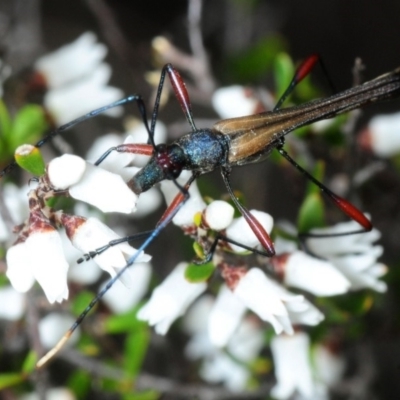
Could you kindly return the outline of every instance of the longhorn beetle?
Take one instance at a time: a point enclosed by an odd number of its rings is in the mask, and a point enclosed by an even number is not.
[[[151,157],[147,165],[128,182],[128,186],[137,194],[147,191],[157,183],[165,179],[174,180],[180,191],[161,218],[156,228],[138,249],[137,253],[128,260],[126,266],[117,273],[90,303],[77,320],[55,347],[39,360],[36,368],[41,368],[60,350],[87,314],[115,282],[157,236],[173,218],[189,197],[188,190],[192,182],[201,175],[219,168],[228,191],[233,201],[246,220],[265,250],[265,254],[270,257],[275,254],[273,244],[268,234],[262,226],[236,198],[231,188],[229,178],[232,167],[263,161],[275,149],[322,190],[334,203],[340,209],[359,224],[363,228],[347,234],[364,232],[372,229],[372,224],[361,212],[347,201],[336,195],[297,164],[283,148],[285,135],[297,128],[323,119],[327,119],[370,103],[400,96],[400,68],[370,81],[324,99],[315,100],[302,105],[280,110],[280,106],[293,89],[310,71],[319,60],[318,55],[312,55],[298,68],[288,88],[278,102],[274,110],[250,116],[221,120],[209,129],[197,129],[194,122],[190,100],[184,83],[181,77],[171,64],[166,64],[162,70],[155,103],[149,127],[145,105],[140,95],[134,95],[93,111],[57,129],[36,144],[39,148],[52,138],[82,121],[95,116],[108,109],[135,101],[149,136],[149,144],[124,144],[110,149],[97,161],[97,165],[113,151],[147,155]],[[168,76],[173,89],[192,131],[169,145],[154,144],[154,133],[161,95],[166,75]],[[192,171],[192,176],[182,188],[175,180],[183,169]],[[0,178],[13,168],[15,163],[10,165],[0,172]],[[96,255],[115,243],[111,243],[95,251],[89,257]]]

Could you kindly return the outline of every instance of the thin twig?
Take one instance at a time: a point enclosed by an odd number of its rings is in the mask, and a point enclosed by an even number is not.
[[[202,400],[225,400],[256,399],[269,394],[270,386],[264,386],[256,391],[252,391],[239,393],[233,393],[221,387],[198,384],[188,385],[179,383],[167,378],[159,377],[142,372],[132,384],[132,389],[141,390],[151,389],[174,396],[174,398],[194,398]],[[89,372],[93,376],[97,376],[103,378],[107,378],[119,380],[125,375],[121,369],[103,363],[96,359],[92,359],[84,356],[80,353],[71,349],[59,355],[58,357]]]

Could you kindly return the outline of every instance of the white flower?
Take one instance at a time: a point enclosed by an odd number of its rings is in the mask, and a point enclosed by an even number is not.
[[[68,388],[60,387],[56,388],[49,388],[46,392],[46,400],[75,400],[77,399],[73,392]],[[17,398],[20,400],[41,400],[41,396],[36,392],[31,392],[33,393],[25,394],[20,397]]]
[[[225,201],[216,200],[210,203],[205,209],[203,213],[203,220],[206,225],[211,229],[218,231],[224,230],[232,223],[234,214],[234,208],[230,204]]]
[[[47,172],[48,178],[54,188],[58,190],[64,190],[77,183],[81,180],[86,169],[86,162],[82,158],[75,155],[69,154],[65,154],[55,158],[49,162],[47,168]]]
[[[120,175],[125,182],[129,181],[137,172],[142,161],[142,157],[148,158],[148,157],[130,153],[118,153],[114,151],[109,154],[99,166],[101,168],[113,173]],[[151,213],[161,205],[162,201],[162,196],[157,188],[153,188],[139,195],[136,205],[137,211],[131,216],[134,218],[141,218]],[[111,148],[120,145],[122,141],[120,135],[110,134],[101,137],[97,139],[87,154],[87,158],[93,163],[97,161],[101,155]],[[128,135],[123,142],[125,144],[138,143],[131,135]]]
[[[43,230],[32,232],[25,242],[21,242],[9,248],[6,255],[7,265],[7,276],[15,289],[20,292],[25,292],[31,288],[35,279],[41,285],[50,303],[59,302],[68,298],[68,291],[67,280],[68,264],[64,256],[61,239],[57,231],[48,224]]]
[[[251,375],[251,371],[246,365],[255,359],[261,350],[264,344],[264,336],[262,330],[256,325],[248,321],[244,320],[227,345],[227,353],[217,349],[208,357],[206,357],[199,371],[201,377],[205,380],[211,383],[223,383],[225,387],[234,392],[238,392],[246,389],[247,383]]]
[[[25,296],[17,291],[11,286],[5,286],[0,288],[0,319],[4,319],[13,321],[18,320],[23,316],[25,309]]]
[[[372,243],[379,239],[381,235],[378,230],[372,229],[371,231],[363,233],[348,235],[315,238],[311,237],[306,239],[307,248],[313,253],[324,258],[328,258],[347,253],[351,254],[368,252],[372,248]],[[358,223],[354,221],[339,223],[331,227],[321,228],[316,228],[311,231],[312,234],[333,235],[360,230],[360,227]]]
[[[312,359],[314,367],[316,380],[320,382],[330,388],[334,387],[341,379],[345,371],[346,365],[344,358],[332,351],[328,342],[327,346],[323,344],[319,344],[314,347],[312,351]]]
[[[138,319],[148,321],[149,325],[154,325],[157,333],[161,334],[165,334],[171,325],[179,316],[183,315],[192,302],[203,292],[205,291],[207,286],[205,282],[197,283],[192,283],[186,280],[184,275],[187,263],[180,263],[161,284],[153,291],[150,299],[138,313]]]
[[[90,218],[86,219],[63,214],[61,218],[62,223],[66,229],[67,235],[75,247],[84,253],[88,253],[102,247],[111,241],[121,238],[114,231],[100,221],[95,218]],[[121,243],[111,247],[93,258],[94,262],[113,277],[116,275],[119,270],[125,267],[127,260],[138,251],[127,243]],[[121,276],[121,279],[126,286],[132,286],[130,277],[131,268],[126,273]],[[151,257],[145,254],[141,254],[136,261],[138,263],[149,261]]]
[[[100,64],[84,79],[66,86],[51,90],[46,93],[44,100],[44,104],[58,125],[62,125],[95,109],[118,100],[124,96],[123,92],[117,88],[106,85],[111,75],[111,68],[106,64]],[[120,116],[122,111],[121,107],[108,109],[104,114],[115,117]]]
[[[200,374],[203,379],[212,383],[218,383],[222,382],[227,388],[233,391],[239,391],[244,390],[251,375],[251,370],[245,365],[252,361],[258,355],[264,344],[264,334],[259,324],[255,324],[253,320],[244,318],[239,327],[233,334],[226,345],[226,352],[217,347],[211,343],[207,327],[207,323],[214,307],[212,297],[208,295],[201,297],[185,316],[184,323],[185,330],[192,336],[185,349],[185,353],[188,358],[192,360],[204,359],[203,363],[200,369]]]
[[[282,335],[274,337],[271,342],[271,349],[274,361],[276,379],[278,383],[271,389],[271,397],[278,399],[288,399],[297,392],[305,399],[311,400],[316,398],[316,389],[312,377],[312,372],[309,360],[309,338],[305,333],[299,332],[291,336]]]
[[[102,273],[102,271],[94,261],[93,259],[88,260],[83,263],[77,263],[77,260],[82,257],[83,253],[73,246],[64,229],[60,229],[59,231],[66,259],[70,267],[68,271],[68,280],[84,285],[88,285],[93,284],[98,281]]]
[[[217,89],[214,93],[212,99],[212,105],[221,118],[225,119],[254,114],[256,111],[259,103],[257,99],[255,99],[251,90],[242,86],[236,85]]]
[[[48,164],[48,177],[52,185],[57,189],[69,189],[70,195],[74,198],[85,202],[95,206],[104,212],[114,212],[131,213],[136,209],[137,195],[131,191],[119,175],[114,174],[103,169],[92,165],[77,156],[66,154],[62,156],[54,159]]]
[[[222,285],[219,290],[215,303],[209,313],[208,322],[208,332],[211,343],[215,346],[220,347],[226,346],[232,336],[237,329],[244,317],[247,307],[226,285]]]
[[[319,324],[324,318],[324,316],[310,301],[303,297],[303,301],[299,302],[287,302],[285,303],[291,323],[297,325],[299,324],[311,326],[315,326]],[[280,285],[275,281],[271,281],[271,283],[275,288],[276,293],[280,295],[282,298],[294,295],[284,287]]]
[[[46,348],[49,349],[53,347],[58,343],[60,339],[70,327],[74,324],[75,320],[72,316],[60,314],[54,312],[49,314],[39,321],[38,329],[42,345]],[[78,341],[80,333],[79,326],[66,344],[68,346],[72,346]]]
[[[305,310],[307,306],[304,301],[304,297],[300,295],[295,295],[288,292],[284,292],[278,289],[279,286],[265,275],[263,271],[257,268],[252,268],[241,276],[232,288],[233,292],[245,305],[262,319],[270,323],[277,334],[284,332],[291,334],[294,332],[291,324],[287,307],[291,307],[292,309]]]
[[[182,207],[173,219],[173,223],[178,226],[189,226],[194,224],[193,219],[196,213],[203,211],[206,206],[198,189],[196,182],[193,182],[190,187],[189,190],[190,197]],[[179,192],[179,190],[176,186],[173,181],[167,180],[161,181],[161,189],[168,205],[171,203]],[[177,180],[180,185],[183,185],[187,182],[191,175],[191,171],[183,171]]]
[[[147,291],[151,276],[151,266],[147,263],[135,263],[129,270],[130,279],[135,283],[129,288],[125,287],[118,281],[110,288],[102,298],[102,301],[106,303],[113,313],[120,314],[127,312],[135,306],[143,297]],[[103,287],[106,285],[106,282]]]
[[[142,121],[135,120],[131,127],[127,126],[128,130],[127,133],[130,137],[132,141],[131,143],[148,143],[148,133]],[[164,123],[157,119],[154,135],[154,141],[156,144],[165,143],[167,139],[167,129]],[[149,158],[148,156],[140,155],[135,155],[135,166],[142,167],[148,162]],[[150,128],[150,121],[148,121],[149,126]]]
[[[243,216],[236,219],[230,224],[226,230],[226,236],[231,239],[252,248],[261,246],[259,241],[247,222]],[[255,210],[250,210],[250,212],[258,221],[262,225],[268,234],[272,231],[273,223],[273,218],[267,213]],[[245,250],[241,247],[233,244],[229,244],[233,251],[238,252],[242,252]]]
[[[351,290],[357,290],[363,288],[370,288],[379,292],[384,292],[387,288],[386,283],[379,280],[387,271],[387,267],[381,263],[377,263],[377,258],[381,256],[383,252],[382,246],[372,244],[381,237],[378,230],[374,229],[365,233],[335,237],[319,238],[311,238],[307,239],[307,245],[311,252],[326,259],[338,269],[347,279],[351,284]],[[329,228],[314,229],[312,232],[318,234],[334,234],[358,230],[359,228],[358,224],[353,221],[349,222],[341,223]]]
[[[113,173],[121,175],[121,176],[126,183],[129,180],[138,172],[139,168],[131,165],[138,155],[131,153],[120,153],[113,150],[99,165],[101,168]],[[90,163],[94,164],[102,155],[112,147],[116,147],[122,144],[130,144],[135,143],[133,139],[129,134],[123,141],[121,135],[113,134],[109,134],[97,138],[86,155],[86,157]]]
[[[389,115],[379,115],[371,119],[368,126],[359,136],[359,142],[362,147],[366,149],[371,150],[377,155],[385,158],[394,156],[400,152],[400,113],[397,113]]]
[[[21,224],[29,217],[29,210],[27,206],[27,194],[29,190],[26,185],[21,188],[12,183],[8,183],[3,186],[2,194],[5,207],[6,205],[6,210],[4,210],[4,213],[8,213],[12,221],[9,221],[15,225]],[[8,227],[2,216],[3,212],[0,212],[0,242],[5,241],[9,239],[12,233],[10,227]]]
[[[73,42],[64,46],[53,52],[39,58],[35,64],[35,70],[39,72],[45,77],[47,85],[53,89],[82,78],[92,73],[95,68],[104,58],[107,52],[107,48],[103,44],[97,43],[96,35],[91,32],[86,32]]]
[[[275,268],[283,278],[283,281],[286,285],[305,290],[317,296],[332,296],[345,293],[350,289],[350,283],[331,263],[308,255],[300,250],[295,252],[275,257],[271,260]]]

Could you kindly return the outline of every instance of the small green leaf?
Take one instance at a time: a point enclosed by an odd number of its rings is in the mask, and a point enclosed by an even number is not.
[[[318,161],[315,166],[312,172],[312,176],[317,180],[322,183],[324,177],[325,171],[325,163],[322,161]],[[314,193],[320,193],[320,188],[311,181],[309,181],[307,187],[306,191],[307,195]]]
[[[36,142],[43,134],[48,126],[43,108],[37,105],[25,105],[18,113],[15,117],[13,122],[11,131],[7,138],[6,137],[9,149],[14,149],[22,144]]]
[[[13,386],[22,382],[25,380],[25,376],[23,374],[15,373],[3,373],[5,374],[0,374],[0,390]]]
[[[2,144],[0,147],[0,155],[2,159],[6,156],[9,156],[9,154],[5,154],[7,150],[5,143],[6,142],[6,138],[10,136],[10,135],[12,124],[10,116],[6,106],[4,102],[0,99],[0,143]]]
[[[38,356],[36,352],[32,350],[28,353],[28,354],[24,361],[22,368],[22,371],[27,374],[31,373],[35,368],[36,364],[36,363],[38,360]]]
[[[124,314],[112,315],[104,322],[104,331],[109,334],[117,334],[129,332],[133,331],[137,329],[141,329],[144,327],[148,327],[146,323],[137,319],[136,315],[139,309],[142,305],[140,304],[130,311]]]
[[[311,228],[321,227],[325,226],[325,218],[324,205],[323,200],[320,193],[312,193],[306,196],[303,202],[299,212],[297,225],[299,233],[308,232]]]
[[[147,353],[148,346],[150,341],[150,335],[149,331],[146,326],[141,329],[138,329],[128,335],[125,341],[125,348],[124,355],[123,368],[126,374],[130,379],[134,379],[140,371],[142,364]]]
[[[92,379],[89,373],[85,371],[79,370],[75,370],[68,380],[68,388],[70,388],[79,399],[86,399],[92,384]]]
[[[18,165],[30,173],[36,176],[42,176],[45,172],[45,164],[42,156],[40,150],[36,147],[29,144],[25,144],[19,146],[15,151],[15,159]]]
[[[129,393],[125,394],[122,396],[122,400],[156,400],[161,398],[161,394],[160,393],[155,391],[156,390],[147,390],[142,392],[134,393]]]
[[[294,75],[295,69],[292,60],[287,53],[281,53],[276,56],[274,63],[274,72],[276,92],[278,97],[282,96],[288,87]]]
[[[210,278],[213,273],[215,268],[214,264],[211,262],[204,264],[200,265],[194,264],[190,264],[186,267],[185,274],[185,278],[189,281],[193,283],[197,283],[206,281]]]
[[[75,316],[79,316],[88,305],[95,296],[95,294],[89,291],[82,291],[75,297],[71,306],[71,310]],[[85,268],[85,263],[81,263],[83,264],[80,264],[81,268]]]
[[[247,83],[256,79],[265,78],[266,73],[271,69],[276,56],[286,48],[286,44],[282,38],[278,36],[269,36],[262,39],[252,47],[246,51],[238,54],[230,60],[227,70],[230,74],[229,79],[236,82],[243,82]]]

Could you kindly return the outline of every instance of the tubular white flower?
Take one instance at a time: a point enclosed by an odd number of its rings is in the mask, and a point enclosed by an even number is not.
[[[351,284],[351,290],[357,290],[363,288],[370,288],[379,292],[384,292],[387,288],[386,283],[379,280],[387,271],[387,266],[377,262],[377,258],[381,256],[383,252],[382,246],[372,244],[380,238],[380,232],[374,229],[369,232],[349,236],[307,239],[307,245],[312,252],[317,255],[325,258],[343,274]],[[318,229],[313,230],[313,233],[321,233],[325,234],[347,232],[355,230],[359,228],[356,222],[352,221],[350,222],[338,224],[330,228]]]
[[[128,129],[127,133],[130,137],[131,143],[148,143],[148,133],[142,121],[135,120],[135,124],[131,128],[127,127]],[[164,123],[157,119],[154,135],[154,141],[156,144],[165,143],[167,139],[167,129]],[[135,155],[135,166],[142,167],[149,161],[149,157],[144,155]],[[150,128],[150,121],[148,121],[149,126]]]
[[[53,187],[58,190],[63,190],[67,189],[71,186],[79,182],[82,178],[86,169],[86,162],[82,158],[75,155],[69,154],[65,154],[55,158],[48,163],[47,170],[47,175],[50,182]]]
[[[46,400],[75,400],[77,399],[74,393],[68,388],[60,387],[56,387],[58,388],[49,388],[46,392]],[[36,392],[32,392],[32,393],[21,395],[23,396],[18,397],[19,400],[40,400],[40,395]]]
[[[106,86],[111,74],[111,68],[106,64],[101,64],[83,79],[70,85],[48,91],[45,96],[44,100],[44,104],[58,125],[62,125],[91,111],[92,110],[113,102],[123,97],[123,92],[118,88]],[[117,117],[121,115],[122,109],[120,107],[107,110],[104,114],[110,116]]]
[[[335,256],[346,253],[352,253],[350,254],[368,252],[371,248],[371,244],[379,239],[381,235],[377,229],[372,229],[371,231],[353,235],[348,235],[332,237],[306,238],[306,241],[308,249],[313,253],[324,258]],[[333,226],[324,228],[318,228],[312,229],[311,233],[327,235],[332,234],[337,234],[360,230],[360,227],[358,223],[354,221],[339,223]]]
[[[209,382],[216,383],[222,382],[230,390],[236,392],[244,390],[251,375],[250,370],[244,365],[251,362],[260,352],[264,344],[264,339],[262,330],[258,327],[245,319],[229,342],[227,349],[231,356],[216,349],[213,354],[207,357],[200,370],[200,374],[203,379]]]
[[[135,263],[129,270],[130,279],[135,283],[129,289],[121,284],[120,282],[116,282],[106,293],[101,300],[106,303],[113,313],[120,314],[124,313],[132,309],[143,297],[147,291],[151,276],[151,266],[147,263]],[[107,284],[105,283],[102,287],[103,287]]]
[[[113,173],[120,175],[126,183],[129,180],[138,172],[139,168],[131,165],[138,156],[138,155],[130,153],[120,153],[113,151],[99,164],[99,167]],[[93,165],[99,158],[102,155],[111,148],[124,144],[129,144],[136,143],[129,134],[123,141],[121,135],[113,134],[110,134],[97,138],[86,155],[87,160]]]
[[[254,114],[255,113],[259,102],[254,98],[250,89],[237,85],[220,88],[215,91],[212,98],[212,105],[221,118],[225,119]]]
[[[324,318],[324,316],[310,301],[303,297],[303,301],[299,302],[294,301],[285,303],[291,323],[297,325],[299,324],[311,326],[315,326],[319,324]],[[274,281],[271,281],[272,286],[274,286],[276,292],[283,298],[294,295],[284,287]]]
[[[305,290],[317,296],[333,296],[345,293],[350,289],[351,284],[331,263],[308,255],[301,251],[296,251],[290,254],[276,257],[273,261],[274,265],[280,264],[279,270],[281,271],[285,285],[294,287]]]
[[[365,148],[372,150],[374,154],[384,158],[391,157],[399,153],[400,153],[400,112],[388,115],[379,115],[372,118],[367,127],[360,135],[359,140],[360,144]]]
[[[7,266],[7,270],[6,274],[11,283],[15,290],[19,292],[24,293],[28,291],[33,285],[35,281],[35,277],[34,277],[30,262],[30,256],[28,252],[28,246],[26,246],[26,242],[21,242],[23,243],[18,243],[10,247],[7,251],[6,256]]]
[[[207,285],[203,282],[199,283],[191,283],[183,276],[188,263],[180,263],[161,284],[153,291],[150,300],[141,309],[137,315],[138,319],[148,321],[149,324],[155,327],[156,332],[163,335],[167,332],[171,325],[179,316],[183,315],[192,302],[202,293],[206,290]]]
[[[3,194],[4,202],[15,224],[22,224],[29,216],[29,210],[26,205],[27,205],[28,193],[33,186],[31,183],[29,188],[27,185],[20,187],[12,183],[8,183],[3,186]]]
[[[16,290],[22,292],[29,290],[33,283],[34,279],[38,281],[45,293],[50,303],[59,302],[68,298],[68,291],[67,280],[68,264],[64,256],[61,239],[57,231],[47,225],[46,230],[36,231],[31,233],[25,242],[12,246],[8,251],[6,256],[8,269],[7,270],[7,275],[11,283]]]
[[[352,290],[356,290],[365,288],[369,288],[382,293],[386,291],[387,287],[386,283],[378,279],[386,274],[388,270],[387,266],[381,263],[377,263],[374,258],[368,266],[362,260],[368,258],[361,255],[348,255],[348,256],[332,258],[331,260],[338,270],[340,270],[343,274],[350,281]],[[359,267],[363,266],[363,268]]]
[[[82,258],[83,253],[73,246],[64,229],[60,229],[59,231],[66,259],[69,265],[68,276],[68,280],[79,283],[83,285],[88,285],[93,284],[98,281],[102,273],[102,271],[94,261],[93,259],[88,260],[83,263],[78,264],[77,261],[81,256]]]
[[[39,335],[43,346],[48,349],[54,347],[65,333],[73,324],[76,320],[72,316],[60,314],[54,312],[49,314],[39,321],[38,327],[39,331]],[[79,326],[70,338],[66,344],[66,346],[72,346],[78,341],[80,334]]]
[[[287,336],[283,335],[274,337],[271,342],[271,349],[274,361],[275,371],[275,375],[278,383],[272,388],[271,393],[272,397],[283,400],[288,399],[297,391],[304,399],[313,399],[316,393],[312,376],[312,372],[309,360],[309,338],[305,333],[299,332],[291,336]]]
[[[234,214],[234,208],[230,204],[225,201],[216,200],[210,203],[205,209],[203,213],[203,219],[206,225],[210,228],[214,230],[219,231],[225,229],[232,223]]]
[[[121,238],[114,231],[100,221],[95,218],[89,218],[86,220],[82,217],[79,221],[77,217],[69,216],[64,214],[62,222],[66,229],[67,235],[75,247],[84,253],[89,253],[89,252],[102,247],[110,241]],[[127,259],[135,254],[138,251],[127,243],[122,243],[111,247],[99,255],[93,258],[94,262],[102,269],[109,273],[113,278],[119,270],[127,264]],[[131,268],[121,278],[124,284],[131,287],[130,278]],[[135,263],[147,262],[152,258],[146,254],[142,254],[137,259]]]
[[[47,85],[52,89],[82,78],[87,75],[91,74],[94,69],[104,58],[107,53],[107,49],[105,45],[97,43],[97,39],[95,34],[91,32],[86,32],[73,42],[64,46],[53,52],[39,58],[35,64],[35,70],[41,73],[45,77]]]
[[[173,219],[173,223],[178,226],[189,226],[194,224],[193,219],[196,213],[203,211],[206,206],[198,189],[196,182],[193,182],[189,189],[190,197],[182,207],[177,214]],[[173,201],[175,197],[179,192],[179,190],[173,182],[168,180],[161,181],[161,190],[163,193],[166,201],[168,205]],[[184,185],[191,176],[191,171],[182,171],[181,175],[177,180],[179,184]]]
[[[28,208],[26,207],[27,201],[27,194],[29,189],[26,185],[21,188],[12,183],[8,183],[3,186],[3,200],[7,210],[4,212],[8,212],[14,224],[21,224],[28,218],[29,214]],[[7,241],[10,237],[12,233],[11,229],[7,226],[6,222],[2,219],[2,213],[0,213],[0,242]]]
[[[313,348],[312,353],[312,357],[316,379],[330,388],[337,384],[341,379],[345,371],[346,365],[345,359],[338,354],[334,353],[330,347],[322,344],[318,344]]]
[[[284,332],[290,334],[294,332],[291,324],[287,307],[289,303],[293,307],[299,306],[303,309],[306,307],[304,301],[304,297],[300,295],[295,295],[288,292],[285,293],[277,289],[277,284],[268,278],[263,271],[257,268],[252,268],[240,278],[233,289],[233,293],[251,310],[257,314],[262,319],[270,323],[277,334]]]
[[[252,247],[260,246],[260,243],[243,216],[233,220],[226,230],[226,235],[228,238],[243,244],[247,246]],[[258,221],[264,228],[269,234],[272,230],[273,224],[273,218],[267,213],[255,210],[251,210],[250,212]],[[229,244],[233,251],[238,252],[242,252],[245,250],[241,247],[233,244]]]
[[[226,285],[222,285],[220,289],[214,305],[209,313],[208,324],[208,333],[211,343],[218,347],[222,347],[226,346],[232,336],[237,329],[241,322],[247,309],[246,305],[236,296],[232,292]]]
[[[14,321],[19,320],[23,315],[25,311],[25,296],[10,286],[5,286],[0,288],[0,319],[4,319]]]
[[[101,168],[86,163],[86,168],[81,180],[69,188],[69,192],[72,197],[95,206],[104,212],[119,212],[129,214],[136,210],[137,195],[131,191],[120,176],[107,171]],[[69,173],[67,169],[64,173]]]

